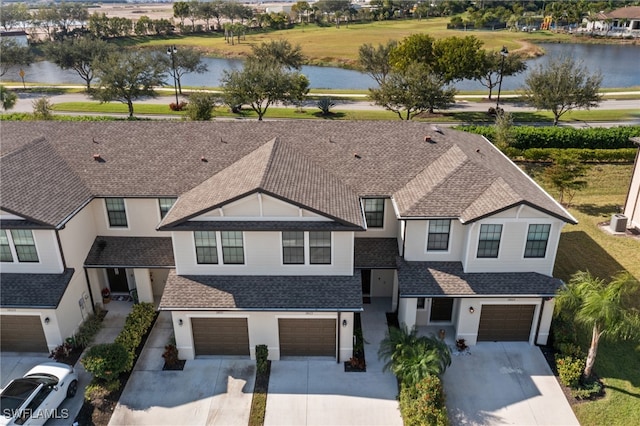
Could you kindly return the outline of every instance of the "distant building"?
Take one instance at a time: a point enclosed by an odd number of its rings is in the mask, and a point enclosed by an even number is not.
[[[0,39],[10,39],[15,40],[18,45],[23,46],[28,46],[29,43],[28,38],[28,34],[24,31],[0,31]]]
[[[640,37],[640,6],[633,6],[617,9],[608,13],[601,12],[597,14],[597,20],[588,21],[586,25],[586,30],[590,32],[603,32],[610,35],[627,36]]]

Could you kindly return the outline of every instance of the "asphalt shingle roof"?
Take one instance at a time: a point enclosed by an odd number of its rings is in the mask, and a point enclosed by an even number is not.
[[[361,277],[358,271],[352,276],[197,276],[193,275],[183,276],[176,275],[175,270],[171,270],[168,277],[159,307],[163,310],[197,309],[222,310],[277,310],[281,309],[307,311],[319,310],[324,311],[360,311],[362,307]]]
[[[553,296],[562,284],[561,280],[541,274],[532,272],[486,273],[464,273],[461,262],[409,262],[397,257],[398,279],[400,297],[419,297],[486,296],[537,296]]]
[[[464,222],[478,220],[481,216],[519,204],[527,204],[569,222],[576,222],[571,215],[481,136],[448,129],[436,131],[429,124],[408,122],[302,121],[235,122],[2,122],[2,179],[0,186],[2,209],[50,226],[61,226],[67,217],[92,197],[159,197],[182,196],[167,218],[178,220],[254,189],[285,198],[345,224],[362,224],[361,212],[357,218],[355,196],[392,196],[397,199],[401,217],[459,217]]]
[[[74,273],[74,269],[66,269],[62,274],[34,274],[12,273],[4,273],[0,274],[1,291],[0,292],[0,306],[4,308],[57,308],[58,305]]]
[[[398,242],[396,238],[354,238],[354,267],[363,269],[376,268],[383,268],[396,269],[396,258],[399,254],[398,246]]]
[[[174,267],[175,262],[174,257],[171,237],[112,237],[98,236],[94,241],[85,261],[84,265],[88,267],[152,267],[161,268]]]

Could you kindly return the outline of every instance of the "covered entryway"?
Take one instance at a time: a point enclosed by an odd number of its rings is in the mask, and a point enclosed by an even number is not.
[[[41,321],[40,316],[32,315],[0,315],[0,346],[2,351],[21,352],[48,352],[48,347]]]
[[[281,356],[336,356],[336,319],[285,319],[282,318],[278,319],[280,351]]]
[[[482,305],[477,341],[529,341],[532,323],[535,309],[535,305]]]
[[[454,298],[433,298],[431,302],[430,319],[429,317],[430,322],[451,322],[452,318],[452,314]]]
[[[249,355],[249,344],[247,318],[192,318],[191,321],[195,355]]]

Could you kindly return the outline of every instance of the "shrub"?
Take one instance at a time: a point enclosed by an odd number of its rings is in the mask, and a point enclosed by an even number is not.
[[[109,343],[105,344],[99,344],[91,347],[81,361],[82,364],[87,371],[93,374],[95,378],[101,379],[107,382],[117,379],[120,373],[126,372],[126,368],[131,362],[131,355],[123,345],[119,343]]]
[[[579,385],[585,365],[585,360],[574,358],[570,356],[565,356],[563,357],[556,358],[556,365],[561,383],[571,388],[577,388]]]
[[[575,358],[584,358],[585,354],[581,347],[574,343],[568,343],[562,342],[557,345],[559,351],[562,356],[567,356]]]
[[[175,345],[171,344],[165,346],[165,350],[162,356],[164,358],[166,366],[172,367],[177,366],[179,362],[179,352]]]
[[[63,344],[59,345],[50,353],[49,358],[53,358],[56,362],[63,362],[70,354],[73,348],[72,344],[68,342],[64,342]]]
[[[189,103],[186,108],[186,114],[189,119],[195,121],[206,121],[211,119],[213,110],[218,102],[218,97],[214,94],[206,92],[195,92],[189,95]]]
[[[85,389],[84,396],[85,400],[89,401],[92,405],[99,409],[103,409],[107,407],[107,397],[110,393],[119,389],[120,385],[119,380],[113,380],[108,382],[100,381],[93,379],[87,386]]]
[[[571,393],[574,398],[583,400],[592,398],[601,394],[603,389],[601,384],[596,380],[592,382],[587,384],[583,384],[580,388],[571,390]]]
[[[141,303],[134,305],[131,311],[125,320],[125,324],[122,330],[116,338],[115,342],[120,344],[130,353],[130,358],[126,366],[125,371],[129,371],[132,369],[136,350],[140,344],[143,337],[152,324],[155,317],[155,309],[152,303]]]
[[[326,116],[327,115],[331,114],[331,113],[330,109],[335,106],[335,103],[329,98],[321,98],[321,99],[317,101],[316,106],[321,110],[321,114]]]
[[[178,102],[180,103],[170,103],[170,105],[169,106],[172,111],[181,111],[187,107],[187,103],[183,101]]]
[[[256,359],[257,371],[262,374],[266,373],[268,368],[268,349],[267,345],[256,345],[255,351],[256,353]]]
[[[400,392],[399,403],[403,421],[405,426],[449,425],[445,404],[445,397],[441,381],[438,376],[428,375],[414,385],[409,385],[403,384]]]
[[[38,120],[51,120],[53,115],[52,112],[52,105],[47,97],[42,97],[32,102],[34,119]]]
[[[89,346],[92,342],[96,335],[103,326],[101,312],[97,310],[96,314],[92,314],[88,316],[85,320],[80,326],[78,330],[73,339],[74,341],[74,346],[78,348],[84,348]]]

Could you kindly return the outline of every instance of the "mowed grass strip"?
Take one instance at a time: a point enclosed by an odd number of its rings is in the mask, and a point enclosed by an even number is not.
[[[618,213],[626,198],[633,166],[629,164],[604,164],[592,166],[587,175],[588,187],[576,194],[569,210],[579,221],[579,225],[568,225],[564,227],[559,246],[554,275],[566,281],[576,270],[587,270],[608,281],[611,276],[624,269],[640,279],[640,240],[608,234],[599,228],[597,224],[610,220],[612,214]],[[600,345],[594,369],[606,386],[606,396],[596,401],[585,402],[572,406],[582,426],[609,425],[613,426],[637,424],[640,417],[640,340],[621,342],[612,342],[605,339]],[[536,166],[530,169],[538,182],[545,185],[541,177],[542,167]],[[586,330],[582,345],[588,345],[590,333]],[[554,189],[546,188],[552,195]]]

